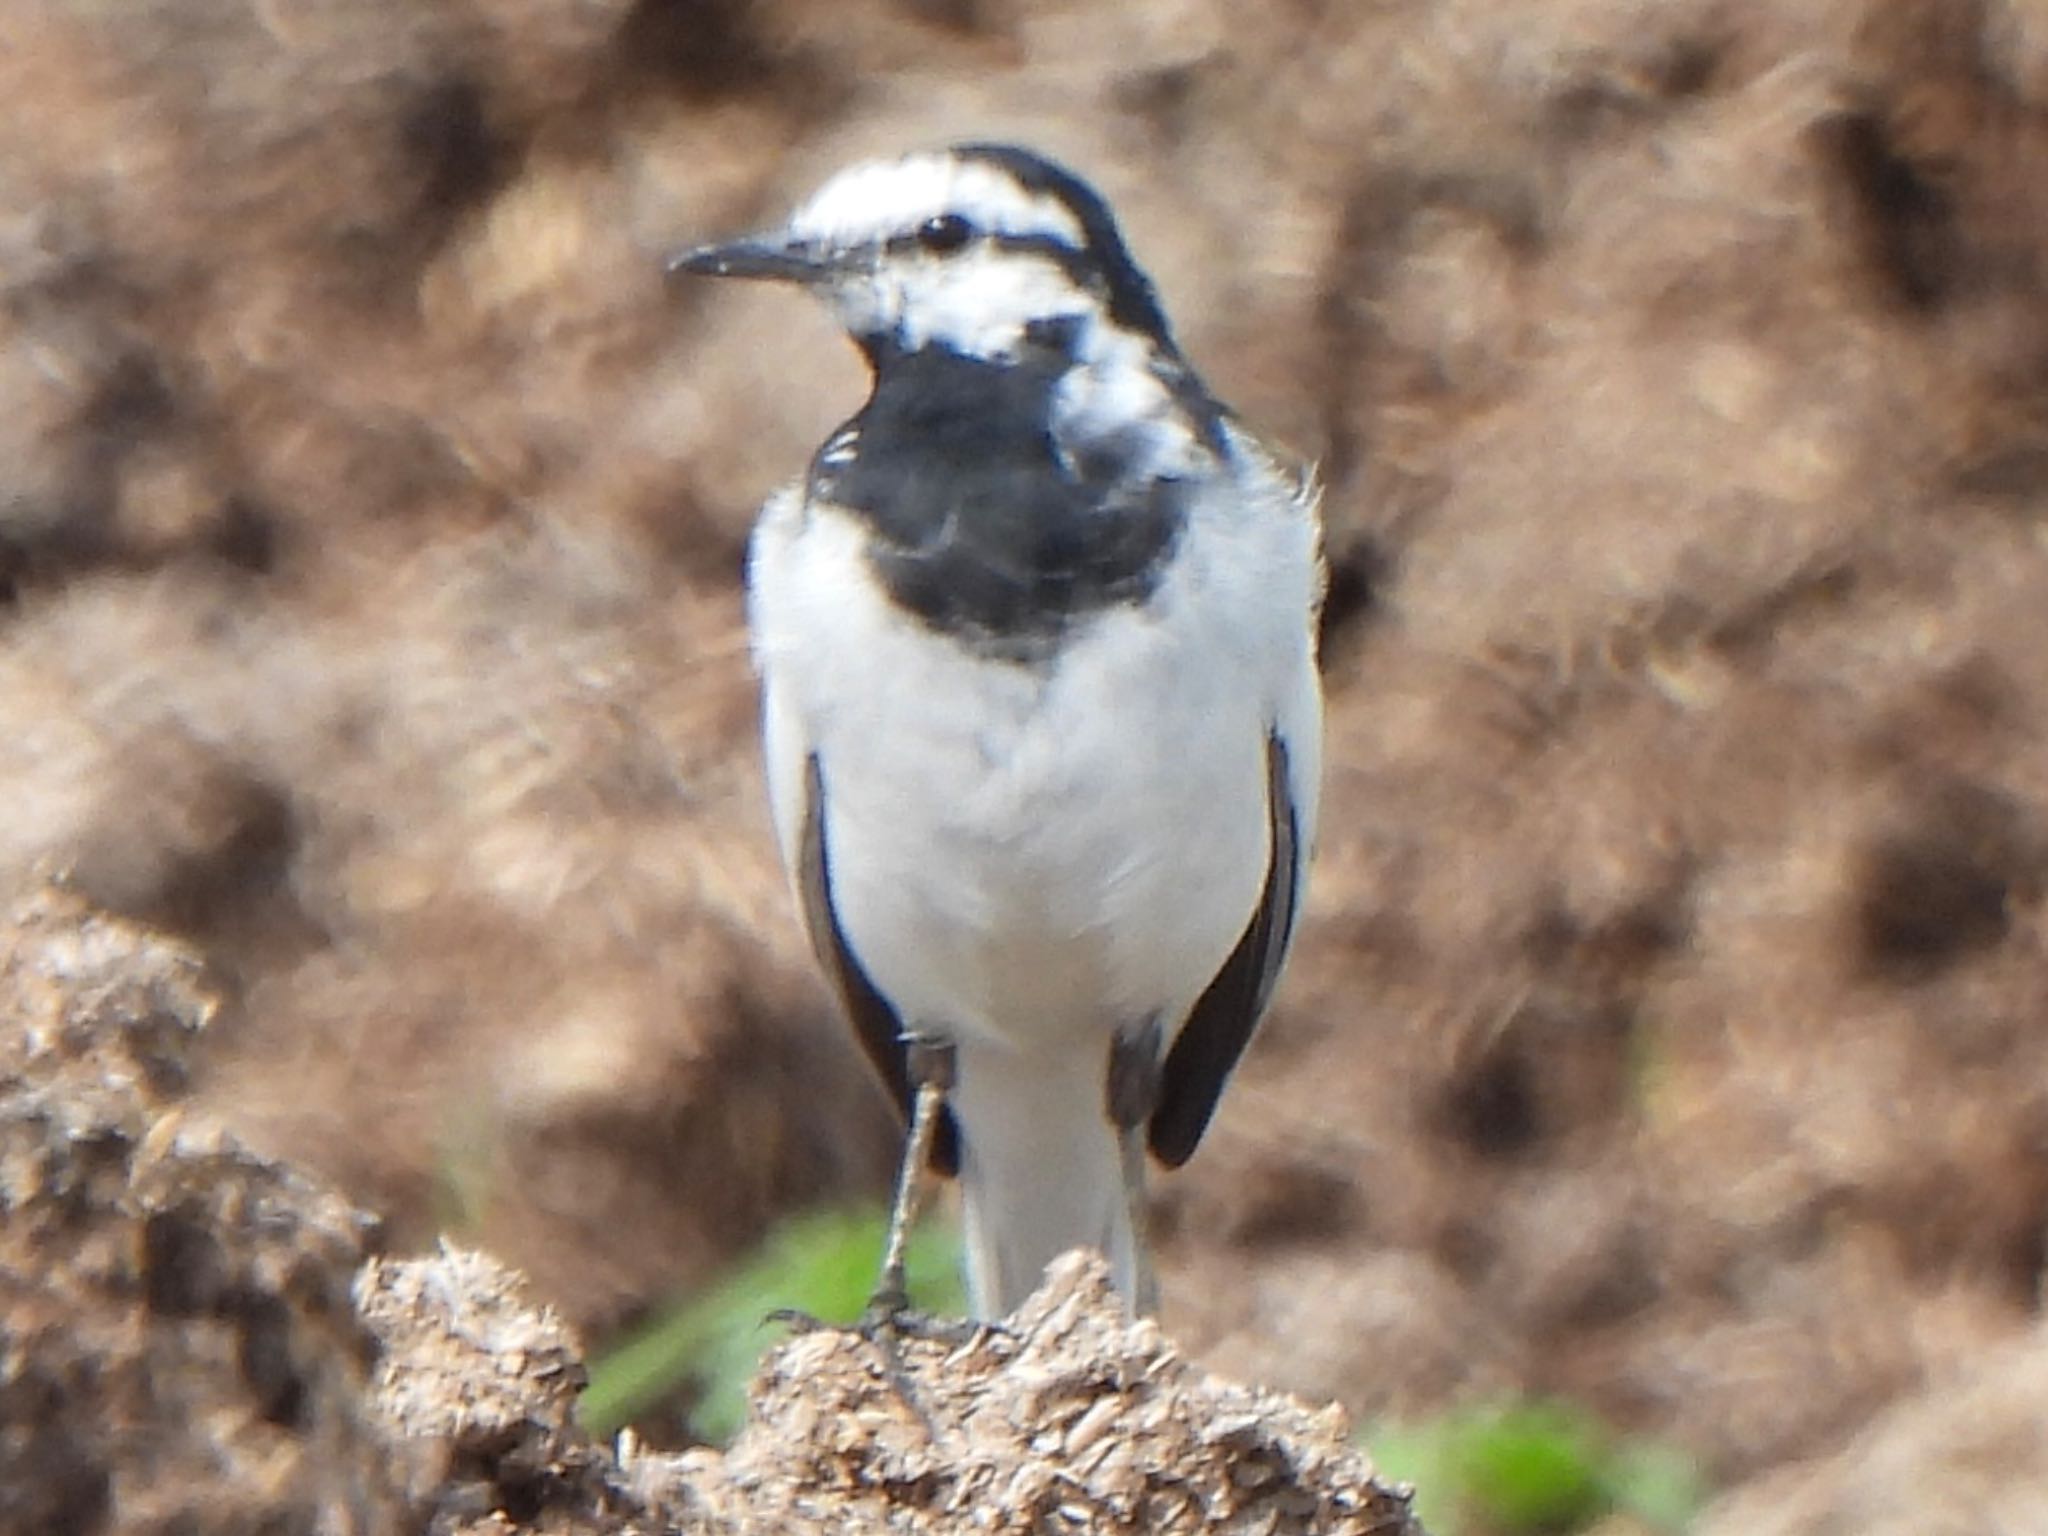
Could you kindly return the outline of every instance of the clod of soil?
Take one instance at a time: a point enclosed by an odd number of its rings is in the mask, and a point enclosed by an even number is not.
[[[964,1529],[1254,1533],[1385,1533],[1418,1532],[1405,1496],[1374,1480],[1370,1461],[1351,1444],[1344,1414],[1210,1376],[1185,1359],[1152,1321],[1125,1322],[1100,1259],[1076,1252],[1053,1264],[1043,1287],[1001,1331],[981,1330],[958,1342],[911,1338],[878,1342],[829,1328],[800,1335],[771,1354],[757,1382],[749,1424],[725,1456],[679,1457],[673,1476],[688,1479],[686,1500],[752,1532],[786,1531],[811,1517],[822,1492],[836,1498],[830,1529],[851,1532],[950,1532]]]
[[[0,1530],[88,1535],[99,1531],[374,1532],[402,1527],[404,1458],[365,1408],[374,1340],[350,1304],[350,1282],[368,1250],[375,1224],[329,1190],[283,1165],[252,1156],[221,1129],[179,1107],[189,1045],[216,1013],[191,953],[53,895],[15,910],[0,931],[0,1493]]]

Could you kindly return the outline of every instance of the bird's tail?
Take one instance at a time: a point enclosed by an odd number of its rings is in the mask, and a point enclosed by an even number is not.
[[[1070,1248],[1091,1246],[1106,1257],[1129,1314],[1150,1303],[1144,1296],[1146,1263],[1125,1195],[1118,1142],[1107,1113],[1104,1062],[1085,1051],[1029,1056],[961,1044],[952,1104],[962,1138],[961,1182],[968,1289],[974,1316],[995,1322],[1009,1315],[1039,1285],[1047,1263]]]

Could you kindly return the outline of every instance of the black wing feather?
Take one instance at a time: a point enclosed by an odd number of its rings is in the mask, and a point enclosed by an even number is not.
[[[822,775],[816,754],[807,761],[804,810],[799,842],[797,879],[805,922],[816,954],[834,987],[866,1053],[907,1122],[914,1093],[909,1079],[907,1051],[902,1024],[894,1008],[874,985],[847,942],[832,903],[829,859],[825,843]],[[951,1112],[943,1109],[933,1142],[931,1165],[937,1172],[950,1176],[959,1170],[958,1129]]]
[[[1276,734],[1268,739],[1269,866],[1263,896],[1238,944],[1196,1004],[1169,1051],[1162,1070],[1159,1101],[1148,1127],[1150,1151],[1167,1167],[1178,1167],[1191,1156],[1207,1127],[1229,1075],[1249,1041],[1269,1001],[1289,944],[1295,915],[1299,855],[1297,818],[1289,787],[1287,750]]]

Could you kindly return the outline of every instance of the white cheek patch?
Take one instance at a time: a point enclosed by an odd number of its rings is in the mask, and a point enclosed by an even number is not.
[[[997,167],[940,154],[924,154],[854,166],[833,177],[799,208],[791,219],[790,232],[800,239],[846,250],[910,233],[927,220],[948,213],[961,215],[982,232],[1049,237],[1078,250],[1085,244],[1085,234],[1075,216],[1055,196],[1027,191]]]
[[[1090,312],[1091,299],[1053,262],[984,251],[905,275],[920,282],[916,303],[902,306],[903,340],[913,348],[935,341],[970,356],[990,358],[1012,355],[1021,347],[1025,325],[1035,320]]]

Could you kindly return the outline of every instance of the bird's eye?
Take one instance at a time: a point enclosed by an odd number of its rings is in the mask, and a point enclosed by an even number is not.
[[[967,243],[973,232],[968,220],[956,214],[945,214],[932,217],[920,225],[916,232],[916,240],[923,249],[934,254],[947,254],[958,250]]]

